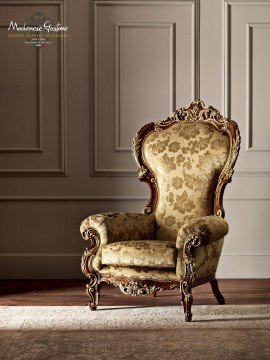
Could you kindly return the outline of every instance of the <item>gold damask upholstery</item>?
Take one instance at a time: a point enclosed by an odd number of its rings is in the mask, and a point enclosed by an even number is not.
[[[102,264],[105,265],[123,266],[142,267],[161,269],[175,268],[176,264],[177,250],[174,242],[153,240],[133,240],[129,241],[125,241],[117,242],[103,246],[102,253]]]
[[[214,192],[220,173],[224,166],[230,150],[230,140],[228,134],[219,131],[210,124],[201,122],[197,123],[190,123],[176,123],[169,128],[161,132],[152,132],[145,138],[143,149],[143,156],[147,165],[151,168],[152,172],[155,176],[159,192],[159,200],[155,212],[157,224],[156,231],[156,239],[175,240],[178,232],[185,223],[190,220],[213,214]]]
[[[228,232],[228,225],[224,217],[222,198],[225,185],[231,180],[233,169],[240,147],[240,137],[237,124],[231,120],[225,119],[212,107],[205,107],[202,101],[196,100],[187,108],[180,108],[167,119],[145,125],[133,140],[133,151],[138,168],[139,179],[149,184],[151,189],[151,197],[142,214],[130,213],[106,213],[90,216],[82,222],[80,231],[84,239],[90,241],[90,245],[86,250],[82,258],[82,271],[90,279],[86,289],[90,297],[90,309],[95,310],[98,302],[100,283],[104,281],[117,286],[126,294],[135,295],[146,295],[161,290],[179,287],[182,297],[186,321],[191,321],[192,287],[210,281],[215,296],[220,304],[224,304],[224,299],[219,291],[215,276],[225,236]]]
[[[149,215],[132,213],[106,213],[104,214],[99,214],[90,216],[81,223],[80,231],[83,237],[88,240],[89,236],[88,232],[94,230],[99,234],[100,242],[96,253],[92,260],[91,266],[97,271],[103,268],[101,257],[103,246],[114,242],[123,241],[127,241],[133,239],[153,239],[155,228],[155,218],[154,214]]]
[[[133,280],[142,280],[165,281],[177,281],[177,277],[174,270],[166,269],[158,269],[143,267],[130,267],[114,266],[111,265],[103,267],[101,271],[100,269],[100,274],[104,275],[108,275],[110,278],[115,277],[119,278],[124,277]]]

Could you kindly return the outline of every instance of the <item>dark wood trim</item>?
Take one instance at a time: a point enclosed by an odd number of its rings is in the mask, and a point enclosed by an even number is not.
[[[224,305],[225,304],[225,300],[219,289],[218,282],[216,279],[212,279],[214,280],[210,281],[210,286],[211,284],[212,291],[215,297],[220,305]]]
[[[215,276],[215,274],[211,274],[213,275],[205,276],[195,280],[194,285],[191,287],[196,287],[201,285],[212,281],[216,279]]]

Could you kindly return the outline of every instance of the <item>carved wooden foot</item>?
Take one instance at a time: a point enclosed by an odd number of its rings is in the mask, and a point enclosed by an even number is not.
[[[96,310],[98,303],[99,299],[100,287],[100,279],[98,274],[92,273],[94,274],[90,274],[89,278],[90,282],[86,285],[86,291],[90,298],[89,305],[90,310]]]
[[[191,307],[193,302],[193,298],[191,286],[186,282],[185,281],[181,283],[182,304],[183,306],[185,316],[185,320],[186,322],[190,322],[192,319]]]
[[[225,300],[219,289],[218,282],[215,278],[214,280],[210,281],[211,287],[214,295],[220,305],[224,305],[225,304]]]

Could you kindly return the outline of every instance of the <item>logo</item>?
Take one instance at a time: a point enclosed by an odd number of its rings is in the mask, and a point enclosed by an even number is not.
[[[37,12],[32,16],[25,20],[23,24],[19,24],[15,21],[11,20],[8,29],[9,33],[7,37],[19,39],[22,38],[25,40],[25,44],[28,44],[34,47],[43,47],[52,43],[53,38],[68,38],[68,26],[61,25],[60,21],[54,25],[52,21],[48,18],[44,16],[41,12]]]

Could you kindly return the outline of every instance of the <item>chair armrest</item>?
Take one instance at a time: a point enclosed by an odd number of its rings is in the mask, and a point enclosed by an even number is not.
[[[80,231],[82,236],[85,240],[89,240],[89,230],[92,229],[96,230],[99,234],[100,238],[100,244],[103,245],[114,242],[119,241],[127,241],[131,239],[153,239],[154,235],[155,227],[155,217],[153,214],[147,215],[148,214],[125,213],[104,213],[90,216],[84,220],[81,224]]]
[[[214,274],[216,270],[223,245],[223,238],[228,232],[228,224],[223,218],[214,215],[212,216],[207,216],[193,220],[183,225],[178,234],[176,244],[178,250],[178,254],[176,270],[176,274],[181,282],[181,289],[182,293],[188,292],[194,283],[195,279],[200,277]]]
[[[98,271],[102,268],[101,253],[102,246],[113,242],[144,239],[153,239],[155,231],[155,215],[153,214],[121,213],[104,213],[90,216],[81,223],[80,230],[82,237],[90,242],[84,255],[91,256],[91,261],[88,262],[88,268]]]
[[[228,232],[229,228],[228,224],[225,219],[215,215],[210,215],[212,216],[207,216],[192,220],[183,225],[179,231],[177,237],[176,243],[176,247],[179,249],[183,248],[183,246],[187,239],[191,236],[195,237],[200,238],[200,246],[201,244],[205,245],[218,240],[224,237]]]

